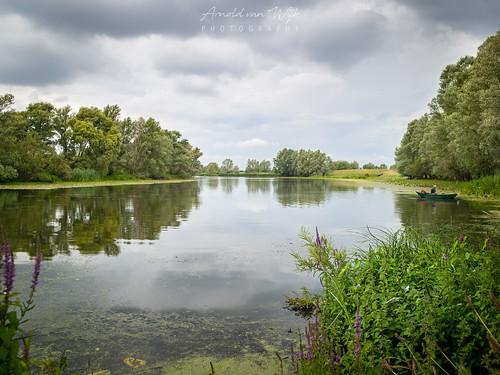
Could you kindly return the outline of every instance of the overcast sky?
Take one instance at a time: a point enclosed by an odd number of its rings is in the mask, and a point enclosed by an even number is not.
[[[70,105],[75,112],[82,106],[103,108],[107,104],[117,104],[122,110],[122,118],[154,117],[165,128],[177,130],[204,153],[201,161],[204,165],[230,158],[244,170],[248,159],[272,160],[282,148],[320,150],[337,160],[393,164],[394,150],[399,144],[408,122],[422,115],[437,91],[439,76],[444,67],[466,55],[476,55],[478,46],[500,28],[500,1],[496,0],[216,0],[96,0],[78,1],[56,0],[0,0],[0,94],[11,93],[15,96],[15,109],[23,111],[29,103],[47,101],[58,107]]]

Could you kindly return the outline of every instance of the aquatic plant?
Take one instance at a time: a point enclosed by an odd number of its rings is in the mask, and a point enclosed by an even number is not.
[[[314,322],[310,322],[305,331],[305,338],[300,334],[291,356],[294,372],[302,374],[381,374],[385,373],[414,374],[444,373],[477,374],[498,373],[500,362],[500,347],[498,343],[500,306],[495,296],[499,293],[500,253],[492,235],[488,234],[484,240],[474,243],[464,235],[456,236],[454,241],[447,241],[439,234],[428,236],[406,229],[391,233],[383,232],[381,237],[368,233],[368,250],[358,250],[349,255],[345,249],[336,249],[331,241],[303,230],[301,234],[307,248],[306,257],[293,252],[298,270],[312,273],[320,278],[324,290],[318,297]]]

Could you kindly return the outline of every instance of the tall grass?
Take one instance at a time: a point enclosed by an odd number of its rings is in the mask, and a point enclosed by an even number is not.
[[[500,197],[500,175],[494,175],[485,177],[465,183],[462,189],[465,194],[482,196]]]
[[[294,253],[298,269],[318,275],[324,290],[318,298],[317,316],[295,347],[292,356],[294,372],[304,374],[392,374],[482,374],[499,373],[500,357],[499,335],[500,305],[496,299],[500,291],[500,257],[498,244],[492,243],[491,236],[486,236],[478,243],[458,234],[453,241],[445,241],[441,235],[424,236],[411,230],[401,230],[396,232],[383,232],[380,237],[369,233],[370,249],[351,256],[344,250],[335,248],[331,240],[303,231],[301,235],[308,250],[307,257]]]
[[[73,181],[80,182],[97,181],[101,179],[100,175],[96,170],[92,169],[73,169],[71,173],[71,180]]]

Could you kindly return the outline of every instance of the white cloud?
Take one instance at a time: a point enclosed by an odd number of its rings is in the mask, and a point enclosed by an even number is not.
[[[265,140],[258,138],[252,138],[252,139],[241,141],[236,142],[236,147],[240,148],[257,147],[262,147],[269,146],[271,143]]]

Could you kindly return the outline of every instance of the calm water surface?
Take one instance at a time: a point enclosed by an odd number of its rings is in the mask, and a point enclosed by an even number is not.
[[[433,202],[417,199],[416,194],[396,192],[346,181],[281,179],[205,178],[193,182],[165,184],[45,190],[0,190],[0,219],[15,250],[18,276],[15,283],[21,292],[27,290],[38,234],[45,255],[35,309],[29,314],[30,324],[37,334],[34,340],[35,356],[56,356],[65,350],[72,371],[110,370],[113,375],[130,371],[124,361],[128,356],[146,361],[146,373],[209,373],[211,361],[234,373],[273,373],[279,370],[275,350],[286,357],[297,328],[304,326],[304,321],[283,308],[284,295],[305,286],[314,290],[319,287],[318,282],[307,275],[296,273],[290,251],[305,252],[298,234],[302,226],[312,232],[316,226],[339,246],[350,248],[358,246],[367,227],[394,230],[404,226],[419,226],[426,230],[450,225],[481,233],[492,219],[487,213],[489,206],[478,207],[464,200],[457,202]]]

